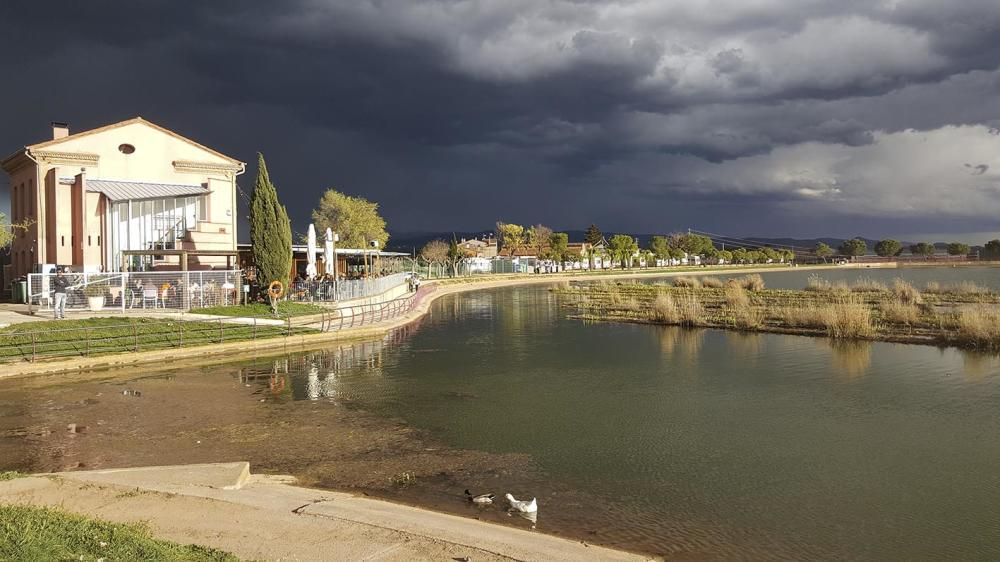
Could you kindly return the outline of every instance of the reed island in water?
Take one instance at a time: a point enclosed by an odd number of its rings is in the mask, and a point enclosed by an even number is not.
[[[565,304],[578,310],[573,317],[589,320],[630,322],[821,336],[836,338],[939,345],[997,351],[1000,347],[1000,294],[971,282],[948,284],[929,282],[922,289],[898,277],[890,284],[871,279],[833,283],[814,275],[803,290],[767,290],[762,276],[754,274],[723,281],[715,277],[678,277],[670,284],[645,284],[633,282],[610,282],[564,285],[553,290],[567,298]]]

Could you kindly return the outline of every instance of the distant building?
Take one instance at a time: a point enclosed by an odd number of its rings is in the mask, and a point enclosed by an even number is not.
[[[117,271],[126,267],[130,269],[179,269],[189,264],[198,269],[235,265],[237,226],[236,177],[245,171],[245,164],[139,117],[72,135],[66,124],[52,123],[52,140],[28,145],[2,160],[2,169],[9,175],[12,218],[14,222],[29,221],[30,227],[18,233],[11,247],[13,276],[19,276],[60,264],[81,271]],[[181,264],[180,251],[188,252],[188,264]]]
[[[498,256],[498,246],[496,238],[491,235],[485,236],[481,239],[468,239],[463,238],[458,242],[459,247],[466,251],[469,256],[483,258],[492,258]]]

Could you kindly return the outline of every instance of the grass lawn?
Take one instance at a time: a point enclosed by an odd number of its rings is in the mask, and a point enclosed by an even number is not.
[[[107,318],[89,318],[31,322],[16,324],[0,329],[0,361],[18,360],[49,357],[84,356],[185,347],[288,335],[288,328],[281,326],[250,326],[222,323],[218,321],[178,321],[161,319]],[[314,331],[307,328],[291,328],[293,334]]]
[[[211,561],[237,562],[238,558],[225,552],[196,545],[182,545],[153,538],[145,525],[111,523],[92,519],[55,509],[12,505],[1,505],[0,510],[0,560],[22,561],[47,560],[75,560],[94,561],[101,559],[109,561],[130,560],[155,561],[188,561],[192,562]]]
[[[222,306],[192,309],[190,313],[234,317],[251,317],[274,318],[269,305],[264,303],[253,303],[246,305],[240,305]],[[286,301],[281,301],[278,305],[278,318],[285,318],[312,315],[330,311],[330,309],[315,304]]]

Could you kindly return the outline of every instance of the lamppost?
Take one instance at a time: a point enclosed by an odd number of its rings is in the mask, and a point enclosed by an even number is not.
[[[370,243],[371,246],[374,250],[375,254],[370,261],[374,269],[375,263],[375,258],[379,258],[378,254],[379,242],[380,241],[372,239]],[[375,272],[374,276],[378,274],[377,268]]]
[[[334,300],[339,300],[338,283],[339,272],[338,271],[338,260],[336,250],[336,244],[339,240],[339,233],[333,232],[331,238],[333,249],[332,253],[333,263],[334,287]]]

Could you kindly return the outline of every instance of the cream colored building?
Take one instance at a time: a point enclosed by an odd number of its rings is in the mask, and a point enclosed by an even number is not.
[[[139,117],[72,135],[65,124],[53,123],[52,140],[26,146],[2,161],[2,167],[10,177],[11,218],[14,222],[29,221],[30,227],[17,233],[10,250],[14,277],[42,270],[52,265],[70,266],[77,271],[119,271],[123,269],[181,269],[178,251],[192,251],[188,266],[191,270],[227,266],[225,252],[236,253],[237,227],[236,177],[245,171],[245,164]],[[127,251],[158,251],[161,255],[122,255]],[[218,254],[198,256],[198,252]]]

